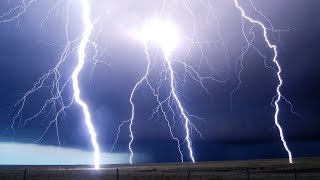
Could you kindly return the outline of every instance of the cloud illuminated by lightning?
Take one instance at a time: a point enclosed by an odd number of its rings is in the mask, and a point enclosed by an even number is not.
[[[168,53],[173,50],[177,46],[179,39],[179,33],[177,29],[176,25],[175,25],[169,21],[164,21],[159,19],[153,18],[146,22],[144,26],[138,34],[136,35],[138,39],[141,39],[145,41],[157,43],[166,53]]]

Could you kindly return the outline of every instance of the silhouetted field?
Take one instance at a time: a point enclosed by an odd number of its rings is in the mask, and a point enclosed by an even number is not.
[[[83,165],[61,166],[0,166],[0,179],[21,180],[25,179],[32,180],[48,179],[52,180],[73,179],[87,180],[96,179],[129,180],[159,179],[164,180],[172,180],[176,179],[193,180],[234,179],[253,180],[257,179],[302,180],[320,180],[320,158],[298,158],[294,160],[294,164],[289,164],[287,159],[254,160],[244,161],[225,161],[209,162],[187,163],[170,163],[148,164],[122,165],[103,165],[100,170],[95,170],[90,166]]]

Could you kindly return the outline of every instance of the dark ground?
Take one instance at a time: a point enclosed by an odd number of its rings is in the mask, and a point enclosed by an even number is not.
[[[103,165],[101,169],[96,171],[89,166],[79,166],[75,165],[71,166],[0,166],[0,179],[20,179],[33,179],[31,180],[40,179],[95,179],[147,179],[184,179],[193,180],[197,179],[201,180],[210,179],[286,179],[294,180],[311,179],[320,179],[320,158],[316,157],[317,158],[298,158],[294,160],[294,164],[289,164],[287,159],[254,160],[246,161],[224,161],[210,162],[188,163],[169,163],[126,165]]]

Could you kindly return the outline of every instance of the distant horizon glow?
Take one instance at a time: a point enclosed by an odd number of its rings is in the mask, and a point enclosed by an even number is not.
[[[0,142],[0,155],[1,153],[0,165],[88,165],[92,164],[92,152],[74,148],[59,147],[55,146],[45,145],[29,144],[8,142],[4,143]],[[101,157],[100,158],[101,161],[100,164],[129,164],[129,153],[112,153],[100,152]],[[137,158],[142,157],[142,154],[137,153]],[[143,154],[143,158],[151,158],[144,154]]]

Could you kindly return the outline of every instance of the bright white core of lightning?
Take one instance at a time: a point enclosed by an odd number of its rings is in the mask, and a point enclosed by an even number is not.
[[[91,117],[88,106],[87,105],[80,97],[80,91],[78,79],[78,76],[80,72],[84,65],[85,57],[85,50],[89,40],[90,34],[92,30],[92,23],[90,20],[90,8],[88,0],[82,0],[83,14],[83,19],[85,27],[85,29],[82,36],[83,36],[81,42],[79,46],[78,55],[78,64],[74,70],[73,74],[72,75],[73,84],[74,96],[75,100],[81,107],[82,108],[85,120],[89,133],[91,137],[91,142],[94,148],[94,161],[95,169],[99,169],[99,162],[100,158],[99,157],[100,155],[99,146],[97,142],[97,136],[94,128],[92,122]]]
[[[141,30],[138,34],[137,37],[143,41],[148,41],[156,43],[165,51],[168,52],[172,51],[177,45],[179,40],[179,34],[177,28],[174,24],[169,21],[165,21],[158,19],[154,18],[147,21]]]

